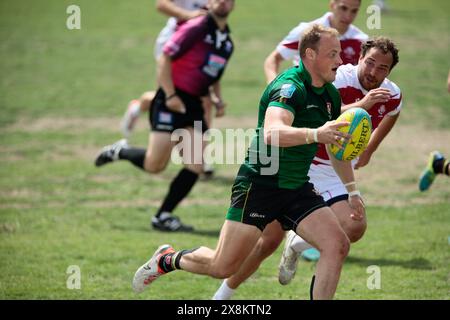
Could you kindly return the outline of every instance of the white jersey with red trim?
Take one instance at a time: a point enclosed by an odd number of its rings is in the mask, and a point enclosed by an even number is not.
[[[298,50],[300,37],[303,32],[310,26],[314,24],[319,24],[327,27],[331,27],[330,22],[330,17],[333,13],[329,12],[319,18],[310,22],[303,22],[293,29],[290,32],[278,45],[276,49],[285,60],[293,60],[294,65],[298,65],[300,59]],[[350,63],[356,65],[358,61],[361,49],[361,44],[368,39],[368,35],[363,32],[355,26],[351,24],[345,34],[340,35],[341,49],[342,49],[341,56],[344,64]]]
[[[337,196],[348,194],[340,179],[333,169],[327,153],[323,144],[319,144],[318,151],[312,163],[308,174],[315,187],[322,195],[326,201]],[[351,104],[360,100],[369,92],[360,85],[357,74],[358,67],[349,64],[338,67],[336,78],[333,83],[340,93],[343,105]],[[377,103],[368,110],[372,123],[372,131],[376,129],[384,117],[397,115],[402,110],[402,94],[398,86],[393,82],[386,78],[379,87],[389,89],[391,93],[391,98],[385,103]],[[353,165],[357,162],[353,159],[352,163]]]
[[[162,52],[164,45],[173,34],[178,24],[178,20],[174,17],[170,17],[167,21],[166,25],[161,31],[158,36],[155,44],[154,53],[155,58],[158,59]],[[208,0],[173,0],[174,4],[179,7],[187,10],[192,11],[200,9],[205,9],[207,4]]]

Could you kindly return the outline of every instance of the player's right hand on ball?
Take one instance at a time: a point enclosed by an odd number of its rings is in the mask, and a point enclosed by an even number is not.
[[[347,133],[337,130],[341,127],[349,126],[351,122],[344,121],[340,122],[332,121],[327,121],[323,126],[318,128],[318,131],[317,135],[319,143],[336,145],[338,148],[342,149],[342,144],[347,141],[351,140],[351,135]]]

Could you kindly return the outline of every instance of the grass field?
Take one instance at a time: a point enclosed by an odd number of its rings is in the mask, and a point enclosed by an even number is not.
[[[1,0],[0,5],[0,210],[0,299],[210,299],[221,281],[181,272],[172,273],[139,297],[131,291],[131,280],[135,271],[161,243],[170,243],[176,248],[189,248],[204,245],[214,247],[229,204],[230,188],[238,165],[218,165],[215,179],[198,183],[176,212],[185,222],[196,225],[197,232],[169,234],[150,230],[149,222],[179,167],[173,164],[159,176],[144,175],[125,162],[99,169],[94,167],[93,160],[101,147],[120,138],[119,123],[127,101],[154,85],[153,42],[165,19],[154,10],[153,1],[85,0],[55,0],[23,1]],[[396,41],[400,50],[400,63],[389,76],[403,89],[404,109],[396,127],[377,152],[369,166],[358,173],[366,201],[369,227],[364,238],[353,246],[344,268],[336,295],[336,299],[450,299],[450,179],[440,176],[428,192],[420,193],[417,188],[417,178],[425,164],[430,151],[437,149],[450,157],[450,96],[446,89],[446,79],[450,65],[450,2],[444,0],[418,1],[388,1],[392,10],[382,17],[382,30],[367,30],[365,9],[371,2],[364,0],[356,24],[367,33],[388,35]],[[325,11],[328,1],[266,0],[239,0],[230,22],[237,49],[223,80],[224,96],[229,105],[227,118],[216,122],[219,128],[253,127],[256,122],[257,102],[264,87],[262,64],[264,58],[287,32],[300,21],[313,20]],[[307,299],[313,264],[301,261],[295,281],[285,288],[277,284],[277,269],[281,248],[261,266],[254,276],[237,291],[235,299]],[[76,3],[81,9],[81,30],[66,29],[67,6]],[[68,266],[79,266],[81,273],[81,289],[67,289]],[[381,271],[381,289],[369,290],[367,267],[377,265]],[[143,117],[131,142],[137,145],[146,145],[148,127]]]

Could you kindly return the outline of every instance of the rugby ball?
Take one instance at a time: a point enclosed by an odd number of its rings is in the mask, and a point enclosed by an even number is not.
[[[336,122],[341,122],[345,121],[350,122],[350,125],[338,128],[339,131],[351,134],[352,136],[351,140],[342,144],[343,149],[339,149],[336,145],[330,144],[330,150],[337,160],[349,161],[354,159],[360,155],[366,148],[370,138],[372,130],[372,125],[370,117],[366,110],[359,108],[351,108],[340,115],[336,120]]]

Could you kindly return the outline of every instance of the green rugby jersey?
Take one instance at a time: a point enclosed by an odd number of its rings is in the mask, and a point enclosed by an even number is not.
[[[282,108],[288,110],[294,114],[293,127],[304,128],[318,128],[330,120],[334,120],[340,115],[341,99],[338,91],[330,82],[320,88],[316,88],[311,85],[311,77],[301,61],[299,66],[286,70],[270,83],[264,92],[260,101],[258,121],[256,132],[248,149],[245,161],[240,167],[236,181],[248,181],[272,187],[291,189],[295,189],[301,186],[310,179],[307,174],[312,161],[317,151],[317,143],[289,147],[279,147],[267,146],[264,142],[263,128],[266,110],[269,106]]]

